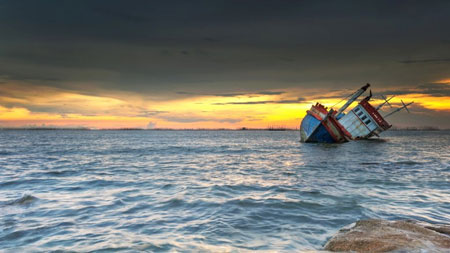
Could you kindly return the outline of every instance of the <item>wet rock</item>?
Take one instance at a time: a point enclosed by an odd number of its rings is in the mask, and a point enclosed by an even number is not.
[[[426,223],[408,220],[396,221],[390,221],[375,219],[357,221],[353,227],[346,229],[342,229],[334,237],[329,240],[325,246],[325,250],[334,251],[371,252],[388,252],[392,251],[409,252],[420,252],[424,250],[428,252],[450,252],[450,226],[446,225],[433,225]]]

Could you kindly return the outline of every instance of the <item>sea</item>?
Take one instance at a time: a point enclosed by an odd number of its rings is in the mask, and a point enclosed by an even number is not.
[[[378,218],[390,220],[411,219],[433,223],[450,223],[450,131],[387,131],[379,138],[336,144],[318,144],[300,143],[299,131],[174,131],[138,130],[132,131],[92,130],[1,130],[0,135],[0,252],[271,252],[314,252],[323,250],[324,244],[340,229],[361,219]]]

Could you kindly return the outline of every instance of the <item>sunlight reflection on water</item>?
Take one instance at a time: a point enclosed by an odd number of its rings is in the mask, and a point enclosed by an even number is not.
[[[359,219],[372,218],[396,219],[409,218],[435,223],[450,223],[450,173],[450,132],[387,132],[383,140],[353,142],[340,145],[306,144],[298,143],[298,132],[252,131],[0,131],[0,244],[0,248],[14,250],[73,250],[202,251],[271,251],[320,250],[327,239],[339,229]]]

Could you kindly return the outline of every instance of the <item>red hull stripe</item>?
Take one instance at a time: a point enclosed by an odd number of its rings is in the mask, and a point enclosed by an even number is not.
[[[364,99],[359,103],[368,113],[374,120],[378,126],[385,130],[386,130],[391,127],[388,122],[387,123],[384,119],[374,107],[369,103],[367,99]]]
[[[331,122],[327,119],[328,120],[322,121],[322,124],[326,129],[331,136],[336,142],[340,142],[340,138],[339,137],[341,136],[337,136],[335,131],[334,132],[332,128],[334,127]],[[335,130],[337,129],[333,129]]]
[[[351,136],[335,118],[336,112],[334,112],[324,120],[325,117],[321,116],[324,115],[328,115],[328,110],[322,105],[318,103],[317,104],[312,106],[310,110],[307,111],[307,113],[315,118],[320,121],[332,138],[337,142],[345,142],[346,140],[345,136],[347,136],[351,138]]]
[[[308,114],[312,116],[317,119],[317,120],[322,121],[322,119],[319,115],[314,112],[308,110],[307,113]]]

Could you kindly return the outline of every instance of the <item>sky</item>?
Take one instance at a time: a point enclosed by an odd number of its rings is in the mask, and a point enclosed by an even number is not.
[[[401,105],[401,100],[415,103],[409,107],[410,113],[403,111],[388,118],[388,122],[398,127],[429,127],[450,128],[450,1],[267,1],[263,0],[215,1],[116,1],[76,1],[56,0],[34,1],[0,0],[0,127],[86,127],[98,129],[109,128],[255,128],[282,127],[297,128],[308,109],[317,102],[338,109],[345,97],[367,83],[371,84],[374,105],[381,103],[381,95],[396,96],[391,100],[393,108],[384,106],[382,115]]]

